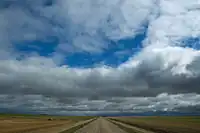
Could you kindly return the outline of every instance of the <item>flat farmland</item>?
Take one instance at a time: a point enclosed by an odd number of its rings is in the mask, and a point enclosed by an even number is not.
[[[74,116],[70,116],[66,117],[60,116],[25,116],[21,115],[21,116],[0,115],[0,133],[200,133],[200,117],[179,117],[165,116],[144,117],[140,116],[136,117],[96,117]]]
[[[92,118],[92,117],[84,117],[79,116],[75,117],[70,117],[50,116],[33,116],[25,115],[27,116],[19,115],[16,116],[12,115],[0,115],[0,133],[58,133],[68,129],[69,128],[73,125],[82,121],[85,121]]]
[[[182,117],[166,116],[159,116],[145,117],[140,116],[136,117],[115,117],[109,118],[109,119],[122,128],[126,129],[126,125],[127,127],[127,131],[129,130],[131,133],[131,129],[128,129],[128,127],[133,127],[147,131],[158,133],[200,133],[200,117],[198,116],[194,117],[196,116],[189,117],[189,116]],[[120,124],[121,123],[123,124]]]

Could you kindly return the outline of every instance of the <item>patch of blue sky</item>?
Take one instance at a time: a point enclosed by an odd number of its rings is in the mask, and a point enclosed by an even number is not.
[[[196,50],[200,50],[200,37],[187,37],[183,39],[180,41],[181,46],[180,44],[181,47],[185,47],[192,48]]]
[[[126,61],[131,57],[137,54],[143,48],[142,43],[146,36],[146,32],[142,32],[144,33],[141,33],[132,38],[130,38],[122,39],[117,41],[107,40],[108,44],[109,42],[109,47],[99,54],[93,54],[85,52],[86,53],[77,53],[68,55],[64,63],[70,66],[71,67],[82,67],[80,68],[94,67],[99,64],[102,64],[113,67],[116,67]]]
[[[54,53],[57,46],[59,42],[59,40],[55,37],[50,37],[44,40],[39,40],[27,41],[19,42],[16,44],[14,44],[15,48],[19,53],[27,55],[34,53],[37,53],[38,55],[47,57],[52,55]]]
[[[140,52],[143,47],[142,44],[143,41],[146,37],[146,30],[143,31],[145,32],[141,32],[137,35],[136,36],[118,40],[119,41],[108,40],[110,39],[105,39],[105,41],[108,45],[108,48],[106,49],[101,53],[80,52],[74,53],[68,52],[70,53],[64,53],[65,58],[63,62],[59,65],[68,65],[69,67],[88,68],[95,67],[98,65],[102,65],[102,64],[113,67],[116,67],[125,62],[131,57],[135,55],[139,52]],[[59,43],[59,39],[56,37],[49,37],[44,40],[40,40],[28,41],[22,42],[15,44],[15,49],[20,53],[23,55],[27,55],[34,53],[36,53],[41,56],[47,57],[51,57],[54,52],[56,52],[57,47]],[[23,56],[21,57],[23,60]]]

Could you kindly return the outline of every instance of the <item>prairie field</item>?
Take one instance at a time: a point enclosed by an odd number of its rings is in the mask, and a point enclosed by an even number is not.
[[[200,133],[200,116],[186,116],[182,117],[180,116],[174,117],[176,116],[156,116],[146,117],[142,116],[126,117],[103,117],[81,116],[58,116],[36,115],[11,115],[8,114],[4,115],[0,115],[0,133],[85,133],[83,132],[92,133]]]
[[[158,133],[200,133],[200,116],[186,116],[182,117],[176,116],[178,117],[172,116],[155,116],[147,117],[140,116],[136,117],[115,117],[109,118],[113,121],[121,122],[122,123],[135,127],[147,130],[148,131],[152,131]]]
[[[0,115],[0,133],[30,133],[28,132],[35,133],[43,133],[47,132],[49,133],[60,132],[66,129],[76,123],[87,120],[92,118],[93,117],[81,116],[54,116],[32,115],[11,115],[7,114],[5,115]]]

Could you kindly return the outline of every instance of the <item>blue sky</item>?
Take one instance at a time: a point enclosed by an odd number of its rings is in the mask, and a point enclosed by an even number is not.
[[[55,52],[55,50],[59,42],[57,38],[55,37],[49,37],[45,40],[37,40],[25,41],[12,44],[14,45],[16,50],[20,53],[25,54],[30,54],[34,52],[40,55],[41,56],[47,57],[52,55],[53,52]]]
[[[133,37],[123,38],[125,39],[115,40],[117,41],[107,39],[105,42],[108,46],[108,48],[103,51],[104,52],[98,53],[83,52],[71,53],[65,53],[64,58],[65,58],[61,65],[67,65],[71,67],[81,67],[85,68],[90,67],[94,67],[100,64],[100,65],[104,64],[109,66],[116,67],[121,64],[125,62],[131,57],[141,51],[142,47],[143,49],[142,43],[144,40],[146,36],[146,31],[144,31]],[[39,40],[25,41],[14,44],[16,50],[23,55],[29,55],[35,53],[36,53],[41,56],[46,57],[52,57],[54,53],[55,51],[56,53],[56,47],[58,46],[59,42],[58,38],[54,37],[48,37],[44,40]]]
[[[64,58],[60,65],[67,65],[71,67],[89,68],[104,64],[105,65],[113,67],[116,67],[125,62],[131,57],[138,54],[142,49],[143,48],[143,44],[142,44],[146,37],[146,32],[148,31],[144,31],[133,37],[130,37],[114,41],[115,40],[108,40],[108,39],[103,43],[107,43],[108,47],[107,49],[100,53],[81,52],[73,53],[65,53]],[[16,44],[12,44],[14,45],[16,50],[23,55],[29,55],[35,53],[36,53],[40,56],[47,57],[52,57],[56,51],[57,46],[59,45],[59,41],[57,37],[48,37],[44,40],[36,40],[20,42]],[[198,37],[192,38],[194,37],[187,37],[179,41],[182,43],[178,46],[183,47],[196,49],[200,49],[200,38]],[[148,29],[147,27],[146,30]]]
[[[200,37],[184,37],[186,38],[182,39],[181,43],[182,41],[182,45],[180,46],[184,47],[187,47],[192,48],[198,50],[200,49]]]

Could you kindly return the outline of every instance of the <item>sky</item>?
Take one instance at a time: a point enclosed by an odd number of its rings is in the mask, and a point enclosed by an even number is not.
[[[122,112],[137,113],[166,111],[164,112],[196,113],[200,112],[200,20],[200,0],[72,0],[0,0],[0,112],[6,111],[15,112],[41,113],[50,114],[77,115]]]

